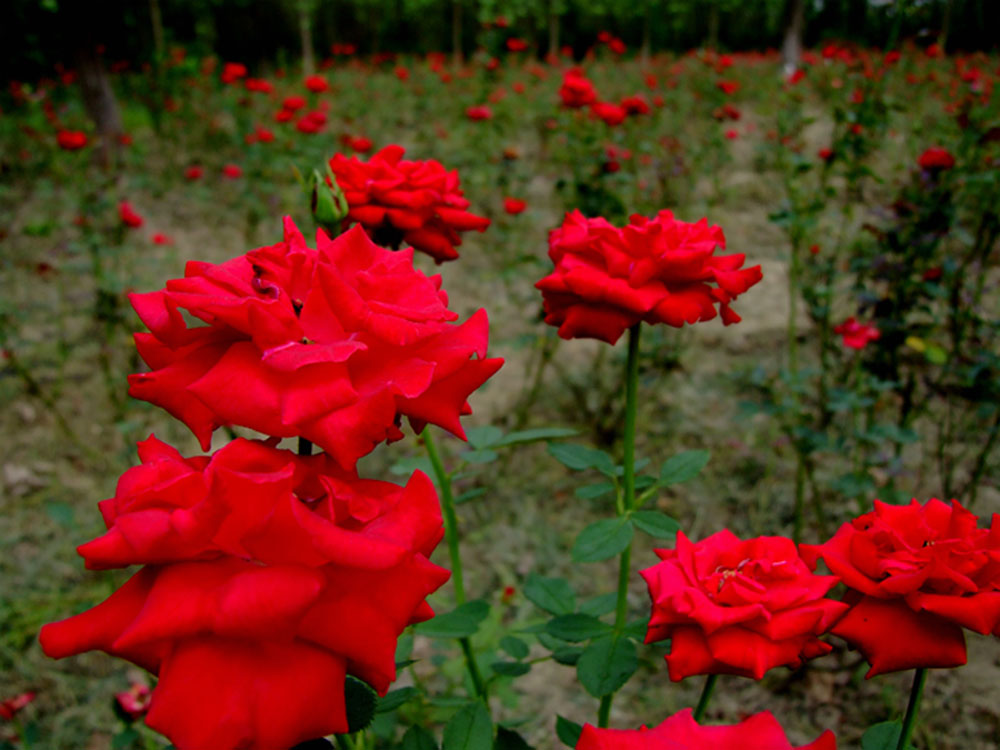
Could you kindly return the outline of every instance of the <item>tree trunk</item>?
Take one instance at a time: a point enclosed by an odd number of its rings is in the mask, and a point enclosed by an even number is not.
[[[643,65],[648,64],[651,56],[651,30],[653,22],[653,0],[645,0],[644,5],[644,19],[640,52],[640,58]]]
[[[788,0],[785,7],[785,28],[782,49],[782,57],[785,77],[790,76],[797,70],[801,62],[805,17],[804,0]]]
[[[299,0],[298,4],[299,26],[304,74],[308,76],[315,74],[315,57],[313,44],[312,23],[312,0]]]
[[[559,51],[559,17],[558,6],[559,0],[549,0],[548,11],[548,57],[552,60],[558,59]]]
[[[719,36],[719,0],[709,0],[708,32],[707,43],[707,48],[713,50],[718,50]]]
[[[452,26],[451,30],[452,40],[453,59],[456,66],[460,66],[463,62],[462,37],[462,0],[452,0]]]
[[[156,61],[158,66],[165,58],[165,45],[161,11],[159,0],[149,0],[149,7]]]

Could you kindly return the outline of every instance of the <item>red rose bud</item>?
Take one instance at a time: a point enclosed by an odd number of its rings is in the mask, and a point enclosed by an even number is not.
[[[103,603],[76,616],[43,627],[39,639],[44,652],[57,659],[97,649],[138,664],[158,677],[145,722],[180,748],[284,749],[318,736],[349,731],[344,692],[346,675],[356,676],[383,696],[396,676],[395,652],[399,636],[407,626],[434,616],[425,598],[447,580],[449,573],[427,559],[444,534],[437,496],[430,479],[417,471],[404,487],[345,473],[328,454],[307,457],[239,438],[213,455],[185,459],[171,447],[152,438],[139,445],[142,464],[125,473],[113,498],[100,504],[108,532],[79,548],[91,569],[145,565]]]
[[[880,332],[876,327],[860,323],[852,316],[834,328],[834,332],[842,337],[842,342],[845,347],[858,350],[862,349],[870,342],[878,340],[881,336]]]
[[[276,437],[302,436],[323,448],[349,469],[380,442],[402,438],[398,420],[405,415],[418,433],[430,421],[464,438],[460,417],[471,412],[466,399],[500,367],[502,359],[487,359],[488,321],[482,309],[460,325],[453,325],[458,316],[449,309],[439,276],[428,277],[413,267],[412,250],[393,252],[374,244],[359,226],[332,240],[322,231],[317,233],[317,249],[310,248],[290,219],[285,219],[285,240],[221,264],[189,262],[184,279],[171,280],[163,291],[130,295],[130,302],[151,332],[136,334],[137,349],[151,371],[130,376],[130,395],[157,404],[188,425],[207,450],[213,430],[224,425],[240,425]],[[199,324],[191,326],[179,310],[186,309]],[[336,181],[348,192],[339,175]]]
[[[851,610],[830,632],[848,641],[865,656],[871,667],[866,677],[913,668],[950,668],[966,664],[967,658],[963,628],[1000,637],[1000,515],[994,513],[989,529],[979,527],[977,517],[954,500],[949,504],[933,498],[923,505],[914,500],[906,507],[874,502],[874,510],[844,524],[829,541],[821,545],[802,545],[802,557],[813,567],[819,558],[850,589],[845,599]]]
[[[798,667],[806,661],[829,652],[833,647],[818,639],[848,610],[848,605],[823,597],[839,582],[836,576],[816,576],[802,560],[793,541],[782,537],[763,537],[742,541],[726,529],[694,544],[682,532],[678,532],[676,549],[655,550],[663,562],[640,573],[648,584],[652,608],[646,639],[647,643],[671,639],[670,653],[666,657],[671,680],[678,681],[694,674],[735,674],[759,680],[769,669],[780,666]]]
[[[673,715],[653,729],[643,728],[637,730],[599,729],[589,724],[585,725],[575,748],[583,750],[836,750],[835,734],[828,730],[813,742],[796,748],[789,742],[782,727],[770,712],[766,711],[752,715],[735,725],[703,726],[694,721],[692,709],[687,708]]]
[[[126,715],[133,720],[137,720],[146,714],[149,710],[151,699],[151,690],[147,685],[139,683],[133,683],[127,691],[120,692],[115,694],[115,699],[120,710]]]
[[[934,171],[947,170],[953,168],[955,164],[955,160],[949,151],[942,147],[935,146],[927,149],[922,153],[918,160],[918,164],[923,170]]]
[[[547,324],[558,326],[562,338],[595,338],[614,344],[626,329],[641,321],[666,324],[677,327],[720,316],[727,326],[740,320],[729,304],[762,278],[760,266],[743,269],[744,254],[715,256],[715,250],[726,245],[722,230],[703,219],[695,224],[676,220],[670,211],[662,211],[652,219],[635,215],[624,229],[616,228],[603,218],[587,219],[578,210],[567,215],[562,226],[549,233],[549,255],[555,266],[554,271],[536,284],[543,296]]]
[[[68,131],[62,130],[57,133],[57,143],[61,149],[69,151],[74,151],[86,147],[88,140],[86,134],[80,131]]]
[[[409,161],[403,159],[404,149],[397,145],[390,145],[375,153],[367,162],[337,154],[330,161],[330,167],[349,204],[348,220],[360,223],[373,238],[390,246],[398,246],[402,241],[434,258],[438,262],[456,259],[458,254],[455,248],[461,244],[459,233],[470,230],[483,231],[489,226],[489,219],[472,214],[466,210],[470,205],[459,186],[459,177],[456,171],[449,172],[437,160]]]
[[[121,201],[118,206],[120,221],[126,226],[130,228],[138,228],[142,226],[144,221],[143,217],[136,212],[128,201]]]
[[[526,201],[511,197],[506,197],[503,204],[504,210],[508,215],[517,215],[525,211],[527,207]]]

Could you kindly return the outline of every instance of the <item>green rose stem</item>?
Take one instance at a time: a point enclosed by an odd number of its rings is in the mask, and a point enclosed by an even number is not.
[[[456,517],[450,474],[445,470],[428,424],[421,434],[441,492],[441,501],[445,531],[451,565],[456,604],[460,607],[466,600],[459,546],[457,515]],[[488,695],[485,684],[480,673],[473,654],[470,639],[463,635],[459,640],[465,659],[467,668],[477,695],[485,701]]]
[[[707,678],[698,702],[694,710],[693,717],[695,721],[700,723],[703,718],[717,683],[718,678],[718,674],[710,674]]]
[[[623,478],[624,496],[617,509],[619,516],[625,516],[633,510],[635,503],[635,444],[640,326],[641,322],[634,325],[629,329],[628,350],[626,369],[626,402],[624,436]],[[619,636],[623,633],[626,621],[628,584],[630,578],[631,542],[621,553],[620,560],[615,622],[615,632]],[[607,728],[614,692],[601,697],[598,714],[598,728]]]
[[[927,675],[927,668],[916,668],[914,679],[896,750],[907,750],[913,731],[915,722]]]

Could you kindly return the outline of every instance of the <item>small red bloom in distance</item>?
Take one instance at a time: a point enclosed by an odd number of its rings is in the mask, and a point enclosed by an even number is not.
[[[511,197],[506,197],[503,204],[505,212],[510,215],[517,215],[525,211],[527,207],[527,203],[523,200]]]
[[[852,316],[833,328],[834,332],[842,337],[842,342],[845,347],[858,350],[862,349],[870,342],[878,340],[881,336],[880,332],[876,327],[860,323]]]
[[[118,206],[120,221],[126,226],[130,228],[138,228],[142,226],[144,222],[143,217],[136,212],[128,201],[121,201]]]
[[[946,148],[935,146],[927,149],[922,153],[918,160],[918,164],[922,169],[930,171],[946,170],[953,168],[955,164],[955,160],[952,154]]]
[[[71,151],[82,149],[87,145],[88,141],[87,135],[81,131],[72,131],[62,130],[57,132],[57,142],[60,148],[64,150]]]

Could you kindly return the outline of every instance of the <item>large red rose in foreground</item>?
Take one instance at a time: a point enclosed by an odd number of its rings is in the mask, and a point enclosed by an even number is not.
[[[402,241],[434,258],[438,263],[459,257],[455,248],[461,244],[460,232],[470,230],[484,231],[490,224],[489,219],[468,213],[469,201],[463,197],[457,171],[448,171],[436,160],[416,161],[403,160],[404,148],[391,144],[377,152],[367,162],[337,154],[329,162],[330,168],[349,205],[349,211],[346,222],[359,222],[378,244],[397,248]]]
[[[211,457],[185,459],[167,445],[152,438],[139,446],[143,463],[122,476],[115,498],[100,504],[109,532],[79,549],[91,568],[147,564],[105,602],[79,615],[44,627],[39,639],[46,654],[60,658],[96,648],[131,661],[158,675],[146,723],[169,737],[180,750],[277,750],[325,734],[347,731],[343,694],[345,674],[356,675],[384,695],[395,676],[395,641],[406,626],[433,616],[424,598],[446,581],[449,574],[426,559],[443,534],[437,496],[428,477],[417,472],[404,489],[385,482],[363,481],[340,470],[325,456],[303,457],[256,442],[236,440]]]
[[[726,529],[694,544],[680,531],[675,549],[656,550],[663,562],[641,572],[648,585],[653,606],[645,642],[671,639],[670,652],[666,657],[671,679],[675,681],[697,674],[734,674],[760,679],[768,669],[779,666],[798,667],[806,660],[828,653],[832,647],[818,639],[847,609],[847,605],[823,597],[839,581],[833,576],[815,576],[800,558],[794,542],[782,537],[763,537],[742,541]]]
[[[872,666],[867,676],[920,667],[949,668],[965,664],[967,659],[963,627],[980,633],[1000,636],[1000,515],[994,515],[989,529],[979,528],[976,516],[954,501],[950,505],[934,498],[922,506],[914,499],[907,507],[874,502],[874,510],[845,524],[824,545],[802,545],[802,556],[814,567],[819,557],[850,590],[845,600],[852,605],[846,616],[830,631],[861,651]]]
[[[558,326],[562,338],[596,338],[613,344],[626,329],[641,321],[679,326],[715,318],[718,308],[726,325],[740,321],[740,317],[730,308],[730,302],[761,279],[760,266],[743,269],[744,254],[714,256],[716,248],[726,246],[722,229],[703,220],[693,224],[676,220],[670,211],[662,211],[653,219],[633,215],[630,225],[620,230],[602,218],[588,219],[577,210],[567,215],[562,226],[549,233],[549,255],[556,269],[535,285],[543,294],[547,323]]]
[[[575,750],[836,750],[836,740],[832,732],[826,731],[812,743],[794,748],[788,740],[783,729],[771,713],[766,711],[753,715],[734,725],[716,726],[701,726],[693,719],[691,709],[685,709],[670,717],[653,729],[644,728],[637,730],[599,729],[585,724]]]
[[[465,399],[500,367],[502,359],[485,359],[489,326],[483,309],[456,327],[438,276],[428,277],[412,267],[412,251],[395,253],[375,245],[359,227],[331,241],[322,231],[317,234],[317,249],[309,248],[290,219],[286,219],[284,241],[217,265],[190,261],[183,279],[170,280],[164,290],[129,297],[150,332],[135,335],[139,353],[152,371],[129,376],[130,394],[163,407],[190,427],[207,451],[214,428],[238,424],[277,437],[301,436],[325,448],[348,470],[380,441],[401,438],[397,419],[405,414],[418,431],[428,421],[463,436],[459,416],[470,411]],[[185,310],[204,325],[189,325],[180,311]]]

